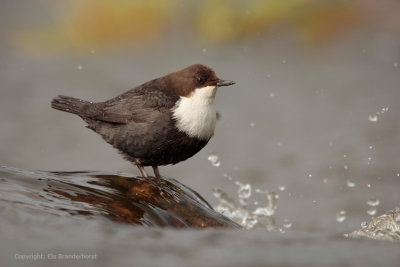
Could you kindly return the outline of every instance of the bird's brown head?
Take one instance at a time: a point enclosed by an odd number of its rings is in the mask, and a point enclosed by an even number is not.
[[[163,77],[166,81],[168,85],[169,89],[179,96],[189,97],[196,89],[211,87],[229,86],[235,84],[235,82],[223,80],[217,77],[214,71],[210,67],[200,64],[195,64],[190,66],[172,73],[168,74],[167,76]]]

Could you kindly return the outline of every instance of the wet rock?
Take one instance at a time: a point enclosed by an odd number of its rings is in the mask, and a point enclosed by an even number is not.
[[[92,218],[100,216],[117,222],[148,226],[154,226],[184,228],[240,228],[239,225],[217,212],[196,192],[173,179],[164,179],[160,180],[152,177],[146,178],[122,174],[91,172],[62,172],[28,171],[0,164],[0,209],[11,203],[27,213],[32,213],[32,210],[40,211],[60,216],[72,215],[77,217]]]

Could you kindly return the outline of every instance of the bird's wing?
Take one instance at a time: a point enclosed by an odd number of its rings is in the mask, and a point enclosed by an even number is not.
[[[165,92],[152,90],[140,91],[132,90],[108,101],[100,103],[94,103],[93,106],[89,107],[85,113],[85,117],[106,122],[120,124],[126,124],[130,122],[145,122],[152,121],[159,112],[163,110],[172,108],[177,99],[164,93]]]

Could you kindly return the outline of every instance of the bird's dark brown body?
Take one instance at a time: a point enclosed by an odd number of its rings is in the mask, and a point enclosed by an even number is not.
[[[208,109],[208,105],[213,104],[216,87],[234,84],[219,79],[211,69],[203,65],[197,64],[143,84],[116,97],[104,102],[93,103],[75,98],[63,96],[59,96],[53,99],[52,104],[53,108],[76,114],[88,123],[87,127],[91,129],[102,136],[104,140],[120,151],[124,157],[138,165],[142,172],[144,166],[151,166],[156,167],[161,165],[174,164],[187,159],[195,154],[207,144],[213,133],[213,129],[210,120],[215,120],[213,113]],[[191,110],[185,107],[193,104],[194,109],[193,114]],[[198,116],[200,122],[195,122]]]
[[[163,113],[157,114],[151,124],[130,122],[122,125],[115,125],[85,118],[83,119],[88,123],[88,127],[101,135],[109,143],[116,148],[130,161],[135,162],[137,158],[143,166],[158,166],[178,163],[191,157],[203,148],[207,144],[209,140],[201,140],[197,138],[191,138],[185,133],[178,130],[175,126],[175,123],[168,111],[167,115]],[[148,134],[150,130],[153,134]]]

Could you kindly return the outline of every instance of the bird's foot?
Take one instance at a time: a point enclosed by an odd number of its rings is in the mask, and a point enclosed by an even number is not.
[[[161,179],[162,179],[159,171],[158,166],[152,166],[154,173],[156,178]]]

